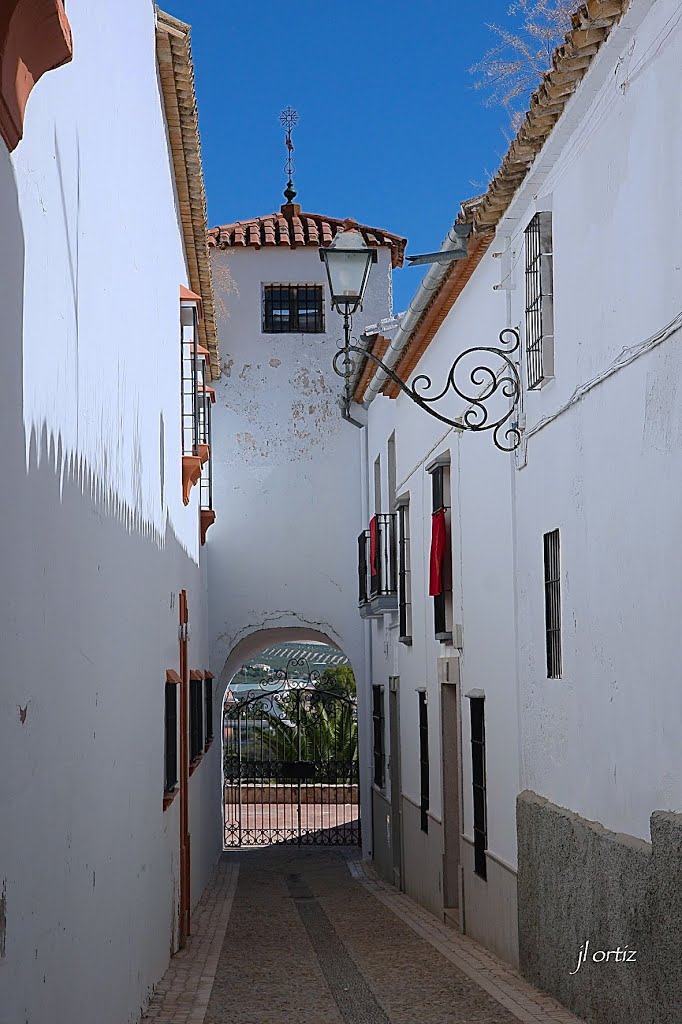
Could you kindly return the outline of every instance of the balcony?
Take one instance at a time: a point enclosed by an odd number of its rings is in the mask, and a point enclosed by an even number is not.
[[[396,514],[378,514],[375,518],[375,532],[374,551],[372,541],[372,528],[365,530],[358,536],[358,563],[359,605],[360,613],[363,618],[378,616],[385,612],[398,610],[396,542]]]

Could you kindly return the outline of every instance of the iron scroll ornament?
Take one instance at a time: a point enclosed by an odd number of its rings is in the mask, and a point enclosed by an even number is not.
[[[346,401],[349,402],[349,382],[356,372],[361,358],[369,358],[414,402],[428,414],[446,424],[455,428],[476,431],[493,430],[493,442],[500,451],[513,452],[521,443],[521,434],[517,420],[513,419],[520,400],[521,386],[519,371],[512,357],[520,348],[520,334],[513,328],[506,328],[499,333],[499,346],[473,346],[461,352],[450,368],[445,385],[437,395],[428,396],[434,385],[430,377],[423,373],[416,376],[411,384],[407,384],[375,354],[356,344],[347,343],[334,354],[333,370],[346,381]],[[465,359],[475,353],[490,353],[500,359],[502,364],[497,372],[488,365],[478,364],[468,371],[467,387],[477,390],[475,394],[463,389],[457,380],[458,370]],[[444,398],[450,390],[469,404],[463,415],[455,419],[444,415],[431,406]],[[503,415],[492,418],[487,404],[498,393],[510,401],[509,409]]]

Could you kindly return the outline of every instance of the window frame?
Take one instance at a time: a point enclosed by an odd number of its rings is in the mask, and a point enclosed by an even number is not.
[[[440,643],[452,643],[454,611],[453,607],[452,566],[450,460],[437,462],[426,470],[431,476],[432,498],[432,515],[441,510],[445,511],[446,529],[446,545],[443,557],[443,589],[441,594],[433,596],[434,636]],[[447,479],[445,474],[447,469]]]
[[[189,758],[190,765],[196,764],[200,760],[204,747],[204,724],[203,719],[204,707],[203,688],[202,684],[204,680],[200,677],[194,678],[190,673],[189,690]]]
[[[164,795],[168,797],[176,792],[179,782],[178,731],[178,705],[177,684],[173,682],[166,682],[164,690]],[[169,721],[169,706],[172,702],[173,713]],[[171,743],[171,731],[173,734]],[[168,770],[172,767],[172,771]]]
[[[474,873],[487,882],[487,865],[486,852],[488,847],[487,816],[487,788],[485,722],[485,696],[470,696],[470,730],[472,765],[473,834],[474,842]]]
[[[213,694],[212,677],[205,675],[204,680],[204,693],[205,737],[204,750],[208,749],[214,737],[213,720]]]
[[[373,750],[373,784],[384,791],[386,782],[385,718],[385,687],[380,684],[373,684],[372,689]]]
[[[430,798],[430,775],[428,729],[428,702],[426,690],[418,690],[419,759],[420,763],[420,827],[421,831],[428,834],[428,814]]]
[[[398,560],[399,642],[407,646],[412,645],[412,613],[411,590],[411,558],[410,535],[410,504],[409,496],[397,501],[398,527]]]
[[[563,670],[562,645],[561,586],[561,566],[560,529],[556,528],[543,534],[543,563],[545,614],[545,647],[547,679],[561,679]]]
[[[527,384],[529,390],[539,390],[554,377],[553,239],[551,211],[537,212],[531,219],[524,232],[525,263],[525,337]]]
[[[291,334],[326,334],[325,319],[325,286],[318,282],[298,282],[294,283],[274,282],[263,282],[261,288],[261,334],[266,335]],[[285,326],[282,320],[277,324],[273,317],[274,304],[271,295],[274,290],[287,291],[289,318]],[[302,289],[314,290],[316,299],[313,312],[313,326],[308,326],[309,314],[305,313],[305,324],[301,324],[301,311],[299,301],[299,292]],[[280,294],[280,304],[282,299]]]

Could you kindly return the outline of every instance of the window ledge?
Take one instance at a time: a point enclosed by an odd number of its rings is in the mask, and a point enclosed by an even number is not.
[[[447,632],[435,633],[435,639],[444,644],[452,644],[453,638],[453,633],[451,631]]]
[[[198,482],[201,476],[202,463],[199,455],[184,455],[182,458],[182,475],[183,503],[189,505],[191,488]]]
[[[413,641],[411,635],[406,635],[404,636],[399,636],[398,641],[406,646],[412,646]]]
[[[203,757],[203,752],[202,752],[190,762],[189,767],[189,776],[191,776],[199,765]]]
[[[10,0],[8,11],[6,3],[0,23],[0,132],[10,151],[16,148],[23,135],[24,113],[31,91],[43,74],[72,60],[73,51],[71,31],[62,0]]]
[[[208,444],[202,443],[198,445],[198,451],[199,457],[201,461],[202,466],[206,464],[210,457],[210,448]]]
[[[216,512],[212,509],[200,509],[200,516],[201,544],[203,546],[206,541],[206,535],[209,528],[216,520]]]
[[[208,751],[212,744],[215,736],[211,736],[207,741],[204,747],[204,754]]]
[[[170,807],[174,800],[180,788],[177,783],[172,790],[168,790],[164,792],[163,801],[163,810],[164,812]]]

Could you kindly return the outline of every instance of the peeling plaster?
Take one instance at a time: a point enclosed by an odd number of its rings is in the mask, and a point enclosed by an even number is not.
[[[2,890],[0,896],[0,958],[5,958],[6,954],[6,936],[7,914],[7,879],[3,878]]]
[[[26,722],[28,707],[28,703],[25,707],[18,706],[19,718],[22,725]]]
[[[233,365],[234,367],[234,358],[229,357],[223,361],[222,366],[222,375],[227,378],[231,376]]]
[[[271,367],[276,368],[280,366],[281,364],[281,360],[276,358],[272,358],[271,360],[270,358],[269,364]]]

